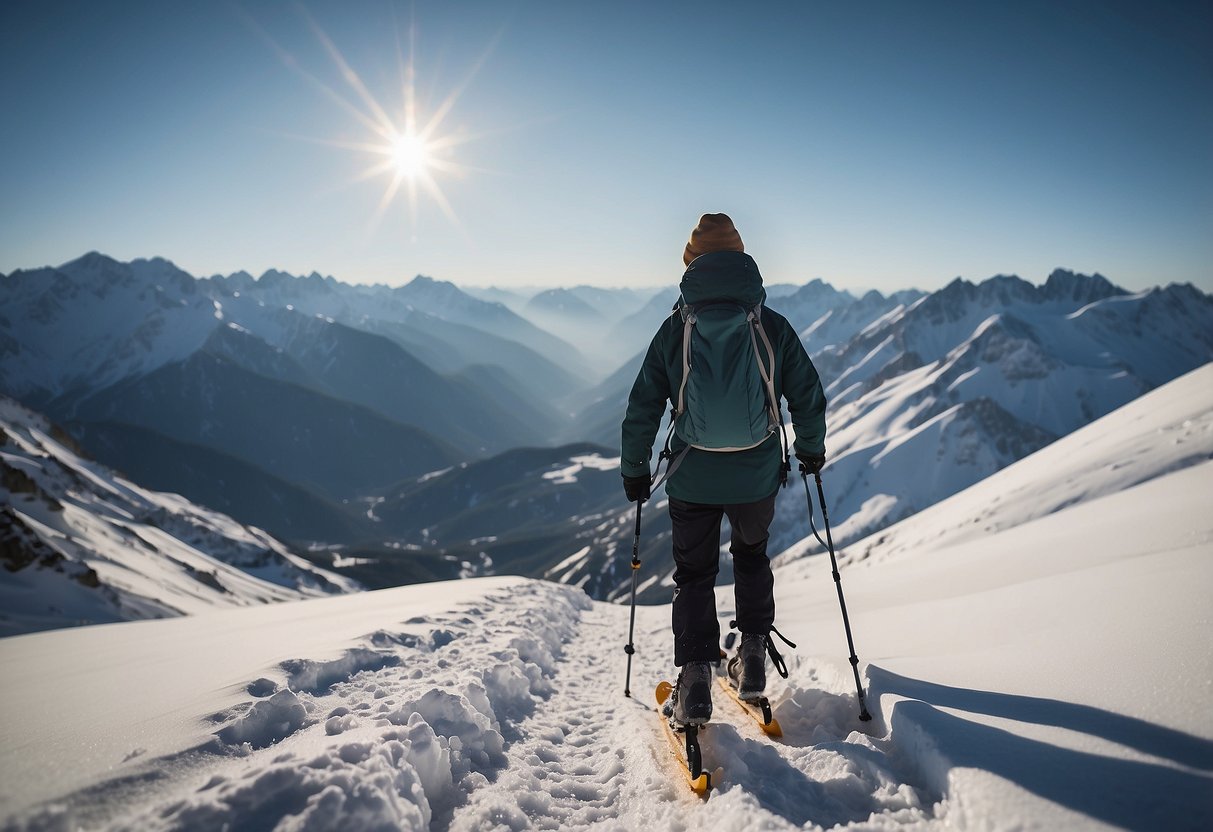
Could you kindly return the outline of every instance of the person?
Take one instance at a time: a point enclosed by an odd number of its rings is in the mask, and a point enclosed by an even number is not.
[[[721,655],[714,589],[718,568],[722,516],[728,517],[731,528],[730,551],[734,560],[736,626],[742,632],[739,648],[726,670],[741,699],[755,699],[763,695],[768,647],[775,618],[772,572],[766,548],[778,490],[790,466],[780,424],[750,449],[716,452],[688,446],[689,425],[675,420],[667,440],[666,491],[671,522],[675,589],[672,606],[673,662],[679,670],[673,698],[673,720],[683,724],[702,724],[712,716],[711,680]],[[752,345],[773,386],[775,413],[781,398],[786,399],[795,433],[794,451],[804,471],[817,473],[825,461],[825,396],[815,368],[790,322],[764,305],[766,296],[755,260],[745,252],[740,234],[727,214],[703,214],[684,249],[679,303],[654,335],[631,390],[622,427],[621,469],[626,497],[633,502],[649,499],[653,482],[650,460],[667,402],[676,403],[684,396],[684,328],[691,305],[727,302],[743,309],[757,309],[767,346]],[[738,355],[708,355],[708,360],[725,365],[742,360]],[[711,426],[715,413],[708,411],[701,420]],[[727,411],[720,401],[705,406]]]

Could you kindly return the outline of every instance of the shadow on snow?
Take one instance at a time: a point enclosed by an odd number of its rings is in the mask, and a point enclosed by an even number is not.
[[[916,757],[921,776],[940,794],[947,795],[949,774],[956,768],[972,768],[991,772],[1046,800],[1100,821],[1135,829],[1213,829],[1213,778],[1204,773],[1213,771],[1213,743],[1191,734],[1099,708],[1044,698],[952,687],[902,676],[872,665],[868,670],[874,699],[884,692],[908,698],[895,704],[891,717],[893,752],[902,749]],[[1167,762],[1143,761],[1069,749],[944,712],[944,708],[1080,732]],[[924,755],[919,749],[936,749]]]

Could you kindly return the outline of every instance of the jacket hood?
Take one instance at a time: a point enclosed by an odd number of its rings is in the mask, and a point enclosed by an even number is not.
[[[765,301],[766,295],[757,265],[751,256],[741,252],[721,251],[704,254],[694,259],[684,273],[680,285],[681,303],[694,304],[710,300],[723,300],[736,301],[748,306],[754,306]]]

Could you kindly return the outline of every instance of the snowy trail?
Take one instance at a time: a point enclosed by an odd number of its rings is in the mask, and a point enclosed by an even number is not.
[[[622,828],[797,828],[868,822],[875,828],[898,828],[907,822],[928,820],[920,793],[895,776],[886,743],[852,731],[858,725],[854,695],[797,689],[787,691],[777,709],[789,732],[782,743],[765,738],[755,724],[718,692],[712,724],[701,735],[707,767],[724,767],[707,802],[694,797],[684,785],[658,724],[653,693],[657,681],[670,678],[668,608],[640,608],[637,618],[637,653],[633,666],[632,699],[623,697],[626,664],[627,609],[597,603],[583,615],[578,640],[570,645],[553,683],[556,692],[518,729],[521,739],[506,751],[511,762],[498,782],[473,794],[467,806],[457,811],[452,829],[566,829],[602,824]]]
[[[707,763],[726,766],[713,795],[705,804],[685,789],[658,725],[652,694],[657,680],[669,677],[667,608],[639,609],[632,699],[623,697],[627,608],[590,602],[568,588],[534,582],[497,580],[456,584],[462,597],[445,611],[420,615],[364,634],[342,652],[298,656],[258,667],[256,645],[246,647],[232,672],[248,677],[233,697],[231,684],[181,700],[161,695],[160,715],[150,697],[135,703],[146,712],[119,711],[108,752],[79,760],[60,754],[55,764],[76,768],[52,779],[72,787],[11,816],[4,829],[198,830],[220,828],[344,829],[552,829],[593,827],[682,826],[794,828],[887,819],[889,828],[930,816],[918,791],[899,780],[880,740],[852,732],[855,696],[814,690],[789,691],[777,707],[789,734],[782,745],[771,742],[722,696],[703,742]],[[107,628],[114,636],[171,624],[145,664],[146,681],[159,674],[167,644],[195,644],[202,666],[214,666],[240,617],[255,616],[260,642],[273,641],[272,611],[280,608],[289,628],[303,627],[305,607],[281,607]],[[145,722],[162,738],[156,754],[138,747],[117,757],[134,724]],[[75,634],[53,633],[4,642],[0,658],[11,660],[14,647],[37,647]],[[32,735],[6,732],[5,760],[33,749]],[[90,720],[103,722],[108,703],[95,701],[71,725],[81,732]],[[123,651],[120,646],[75,673],[87,677]],[[338,599],[308,603],[329,608],[326,618],[341,621]],[[49,684],[61,697],[50,705],[63,708],[74,687]],[[203,676],[185,674],[176,691],[202,686]],[[347,633],[361,619],[350,609],[342,626]],[[5,793],[6,813],[23,798]],[[206,714],[207,701],[228,705]]]

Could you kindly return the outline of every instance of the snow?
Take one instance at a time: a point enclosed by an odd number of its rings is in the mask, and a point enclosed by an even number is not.
[[[81,455],[55,437],[47,421],[7,397],[0,396],[0,500],[6,568],[0,575],[0,633],[9,635],[62,626],[189,614],[224,607],[290,600],[359,589],[356,582],[313,566],[261,530],[241,525],[227,516],[191,503],[181,496],[145,490]]]
[[[1213,580],[1213,524],[1207,509],[1213,464],[1205,463],[1010,529],[938,550],[930,544],[886,558],[875,556],[842,572],[860,658],[868,662],[871,694],[895,741],[922,736],[931,751],[914,762],[915,773],[938,795],[980,795],[980,802],[962,811],[957,827],[979,825],[980,818],[1023,818],[1046,809],[1054,821],[1029,824],[1041,828],[1071,827],[1093,818],[1134,828],[1206,828],[1212,816],[1208,798],[1213,782],[1213,662],[1206,637]],[[834,647],[837,657],[829,667],[837,684],[846,678],[845,643],[835,601],[823,591],[830,582],[828,563],[813,559],[780,572],[777,602],[781,629],[810,650]],[[805,672],[803,652],[792,657],[793,679]],[[810,603],[802,590],[813,583],[823,588]],[[1033,804],[1043,798],[1063,810]]]
[[[1213,364],[1207,364],[1132,402],[1088,426],[1063,437],[1045,450],[1011,465],[966,490],[853,547],[854,552],[869,551],[874,545],[886,553],[931,544],[937,546],[976,538],[996,530],[1008,528],[1088,500],[1123,490],[1151,478],[1213,458]],[[785,561],[815,548],[811,536],[791,547],[780,558]],[[824,476],[829,499],[831,482],[828,469]]]
[[[542,479],[549,480],[558,485],[570,485],[577,483],[577,476],[581,471],[586,469],[604,471],[609,471],[618,469],[620,465],[620,457],[609,458],[598,454],[573,456],[569,460],[569,465],[551,470],[542,475]]]
[[[394,726],[384,733],[405,737],[413,712],[424,714],[436,728],[457,731],[461,748],[448,751],[456,775],[491,772],[501,763],[500,718],[516,717],[533,708],[530,692],[543,693],[568,624],[586,602],[573,590],[515,579],[492,578],[438,585],[423,585],[305,602],[210,613],[163,621],[97,626],[0,640],[0,666],[10,681],[18,670],[35,684],[7,684],[0,732],[4,775],[0,789],[0,805],[7,814],[107,777],[138,779],[150,774],[139,767],[152,758],[172,756],[186,779],[193,770],[233,769],[255,780],[276,767],[269,758],[257,767],[255,751],[266,747],[277,760],[288,748],[307,760],[321,750],[310,740],[338,736],[337,753],[352,740],[337,717],[354,716],[344,724],[365,726],[352,736],[372,735],[371,725]],[[239,802],[241,777],[232,786],[206,793],[190,805]],[[534,611],[522,615],[515,603],[534,603]],[[16,769],[9,764],[19,755],[24,762]],[[318,736],[298,736],[306,726]],[[341,690],[328,710],[321,706]]]
[[[848,544],[963,490],[1012,463],[1213,358],[1213,301],[1190,286],[1174,285],[1128,296],[1097,275],[1088,277],[1057,270],[1042,288],[1013,277],[996,277],[975,286],[960,280],[876,321],[849,340],[825,348],[807,343],[827,385],[830,430],[826,440],[829,476],[836,483],[833,507],[838,539]],[[779,548],[792,544],[798,510],[779,506],[771,535]],[[883,512],[873,511],[872,497],[885,496]],[[915,431],[934,418],[932,429]]]
[[[42,392],[53,395],[77,388],[99,389],[127,377],[145,374],[164,364],[180,360],[197,350],[223,319],[218,307],[198,293],[194,279],[167,261],[156,258],[123,264],[93,253],[57,268],[10,274],[5,281],[7,332],[23,348],[7,356],[1,372],[6,393],[20,395]]]
[[[545,576],[550,576],[561,573],[570,568],[575,568],[577,564],[589,555],[591,551],[591,546],[584,546],[545,572]]]
[[[800,647],[787,653],[790,675],[767,686],[785,739],[773,742],[721,695],[702,745],[716,788],[705,802],[685,790],[657,723],[650,691],[670,674],[669,606],[637,609],[631,699],[623,697],[628,608],[589,601],[573,587],[516,578],[486,578],[201,613],[190,617],[87,627],[0,639],[5,694],[0,716],[0,827],[15,829],[664,829],[1209,829],[1213,820],[1213,658],[1208,639],[1213,578],[1212,368],[1203,367],[945,501],[840,552],[842,580],[873,721],[861,723],[828,557],[806,557],[803,544],[784,556],[776,573],[777,625]],[[719,589],[721,620],[732,614],[731,587]],[[642,580],[664,572],[662,564],[645,564]]]

